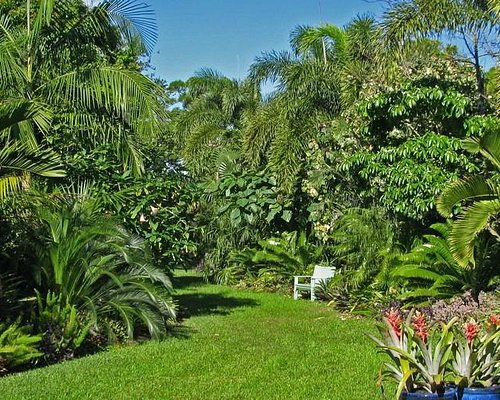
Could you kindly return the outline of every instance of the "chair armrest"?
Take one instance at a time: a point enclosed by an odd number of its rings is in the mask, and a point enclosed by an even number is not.
[[[313,278],[310,276],[294,276],[294,285],[300,284],[299,283],[299,279],[309,278]]]

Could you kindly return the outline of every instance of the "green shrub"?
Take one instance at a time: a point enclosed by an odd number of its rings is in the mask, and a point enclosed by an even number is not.
[[[76,309],[76,314],[87,317],[92,326],[98,326],[100,321],[109,320],[117,320],[122,322],[127,331],[127,335],[132,339],[138,333],[146,333],[153,337],[158,338],[165,334],[169,323],[175,318],[175,310],[171,298],[171,283],[165,272],[152,265],[149,250],[144,240],[125,231],[114,217],[101,215],[99,202],[90,197],[88,189],[82,188],[80,194],[62,194],[40,204],[36,211],[41,221],[41,231],[43,235],[37,244],[38,260],[35,271],[38,275],[38,286],[40,294],[48,300],[51,296],[55,296],[61,308],[70,307],[70,313],[64,313],[66,317],[73,316],[72,306]]]
[[[30,362],[38,358],[43,354],[36,347],[41,340],[41,335],[33,336],[27,333],[27,327],[23,327],[19,325],[19,321],[10,325],[4,324],[0,324],[0,375],[11,370],[13,368]]]
[[[49,362],[55,362],[70,359],[74,357],[76,352],[87,336],[90,326],[88,322],[85,326],[81,317],[78,315],[76,307],[63,300],[62,294],[57,295],[49,291],[44,298],[37,291],[37,312],[33,317],[33,321],[37,329],[43,336],[41,343],[41,348],[45,355],[45,359]]]

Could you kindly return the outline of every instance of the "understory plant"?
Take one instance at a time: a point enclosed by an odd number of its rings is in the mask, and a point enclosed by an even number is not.
[[[27,328],[20,325],[18,321],[12,324],[0,324],[0,375],[10,371],[13,368],[30,362],[40,357],[42,354],[37,347],[42,338],[40,335],[31,335],[27,332]]]
[[[86,338],[90,327],[90,323],[85,323],[81,315],[78,314],[76,306],[64,301],[61,292],[57,295],[49,291],[46,296],[42,296],[37,291],[37,311],[33,318],[37,331],[44,333],[40,346],[43,351],[45,360],[50,363],[73,358],[76,352],[80,347]]]
[[[249,248],[233,253],[230,258],[229,267],[220,271],[218,275],[219,282],[228,283],[234,283],[238,280],[245,279],[258,286],[276,287],[281,284],[288,285],[292,276],[303,273],[316,262],[320,260],[323,247],[310,243],[305,232],[283,232],[280,237],[273,237],[258,242],[260,248]]]
[[[163,336],[170,323],[175,317],[175,310],[171,298],[172,287],[169,279],[165,272],[152,265],[149,250],[144,241],[123,229],[116,219],[109,215],[101,215],[99,200],[90,196],[88,188],[82,187],[75,193],[64,193],[53,195],[50,201],[42,200],[35,211],[40,221],[40,236],[36,245],[38,260],[34,273],[40,295],[44,301],[55,296],[61,311],[70,306],[70,317],[73,306],[80,317],[84,316],[95,328],[102,320],[111,319],[120,321],[124,326],[130,339],[146,334],[156,339]]]
[[[496,260],[500,254],[500,243],[490,236],[480,235],[475,242],[475,263],[465,266],[458,263],[454,258],[448,241],[451,228],[451,222],[433,224],[430,228],[436,233],[424,235],[424,243],[417,245],[409,252],[400,257],[400,265],[391,271],[392,275],[406,282],[406,287],[400,298],[406,301],[417,302],[424,302],[431,298],[450,298],[459,294],[469,291],[477,303],[481,291],[491,290],[498,281],[499,277],[499,272],[496,267]]]

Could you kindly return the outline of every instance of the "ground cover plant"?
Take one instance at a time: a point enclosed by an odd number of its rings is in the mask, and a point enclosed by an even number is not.
[[[376,332],[371,320],[345,319],[323,304],[292,300],[276,294],[261,293],[204,284],[201,277],[191,274],[183,274],[173,282],[178,289],[175,297],[184,321],[170,340],[114,349],[107,352],[37,370],[5,377],[0,380],[0,391],[5,399],[39,399],[42,392],[45,399],[68,399],[91,398],[110,399],[123,398],[132,399],[155,398],[182,399],[230,399],[239,398],[258,399],[281,398],[300,399],[313,397],[319,399],[383,399],[375,382],[381,358],[366,336],[367,332]]]

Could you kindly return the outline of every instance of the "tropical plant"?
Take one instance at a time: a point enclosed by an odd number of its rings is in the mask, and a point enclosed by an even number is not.
[[[184,92],[179,99],[183,104],[183,110],[173,115],[175,138],[175,142],[182,143],[182,156],[187,166],[193,175],[198,177],[209,176],[215,178],[217,175],[218,159],[229,151],[238,151],[241,139],[240,130],[244,116],[253,113],[253,110],[260,100],[260,92],[249,82],[230,79],[211,69],[202,69],[186,82]]]
[[[37,291],[37,305],[36,314],[33,318],[34,327],[42,336],[40,347],[43,352],[46,361],[51,362],[70,359],[74,357],[76,352],[86,338],[90,328],[90,323],[85,324],[82,317],[78,315],[77,308],[66,301],[65,303],[61,301],[62,294],[56,295],[50,291],[43,297]]]
[[[281,193],[277,185],[277,181],[274,175],[265,170],[238,174],[225,172],[219,181],[210,182],[207,186],[204,196],[208,199],[223,195],[223,204],[218,211],[220,214],[229,213],[231,223],[235,226],[246,224],[253,226],[267,224],[280,225],[279,219],[286,223],[290,223],[293,215],[293,207],[292,200]]]
[[[19,322],[17,322],[9,325],[4,323],[0,324],[0,375],[10,370],[11,368],[25,364],[38,358],[43,354],[37,348],[38,343],[41,341],[41,336],[34,336],[27,333],[26,327],[20,326]]]
[[[381,206],[391,211],[418,221],[427,218],[433,218],[435,198],[443,187],[452,179],[466,172],[478,171],[476,165],[462,151],[459,140],[466,135],[464,124],[471,112],[469,95],[454,87],[456,83],[443,80],[436,82],[430,83],[415,81],[407,84],[402,88],[386,90],[361,102],[357,111],[362,120],[356,135],[359,144],[341,162],[338,171],[353,180],[363,201],[368,202],[374,201]]]
[[[18,275],[12,272],[4,272],[0,274],[0,318],[3,320],[7,320],[7,318],[18,314],[21,308],[20,300],[21,298],[21,287],[24,283],[22,278]]]
[[[430,226],[437,234],[430,234],[424,235],[425,242],[415,247],[410,252],[400,256],[401,266],[395,268],[391,271],[392,275],[402,278],[409,283],[401,297],[405,299],[424,300],[439,298],[450,298],[469,290],[476,302],[481,291],[489,290],[493,288],[498,279],[499,272],[496,267],[495,262],[499,255],[500,247],[495,241],[488,237],[481,237],[476,243],[476,262],[473,268],[465,268],[456,262],[449,248],[448,239],[452,223],[437,223]]]
[[[485,80],[481,60],[486,54],[494,58],[494,43],[496,39],[497,25],[498,20],[486,1],[460,0],[403,0],[394,2],[385,12],[383,18],[384,34],[389,43],[394,46],[399,46],[419,38],[443,35],[453,39],[463,41],[465,54],[458,57],[466,60],[474,66],[478,97],[478,104],[480,111],[484,113],[487,108],[485,92]]]
[[[250,69],[249,79],[259,87],[268,80],[278,88],[267,101],[260,105],[244,128],[243,141],[246,158],[255,165],[263,160],[269,160],[270,164],[279,172],[280,181],[288,181],[288,187],[300,171],[300,161],[303,157],[306,144],[322,124],[324,124],[340,112],[342,103],[338,73],[341,68],[337,61],[343,57],[341,43],[344,39],[345,33],[335,26],[326,25],[316,29],[309,27],[299,27],[292,33],[290,41],[292,52],[267,52],[258,57]],[[324,50],[318,50],[324,45]]]
[[[30,174],[53,178],[65,176],[65,171],[63,170],[59,156],[50,150],[37,148],[33,149],[21,143],[10,143],[6,142],[0,152],[0,200],[4,199],[9,195],[18,192],[24,187],[28,187],[30,180]]]
[[[141,38],[145,49],[151,50],[156,35],[150,11],[132,1],[116,0],[105,1],[94,7],[74,7],[78,3],[56,0],[40,0],[33,12],[27,4],[26,27],[22,29],[12,24],[9,15],[0,16],[0,127],[2,138],[19,140],[32,150],[36,150],[39,143],[44,140],[50,142],[51,130],[58,129],[66,130],[66,134],[74,138],[84,138],[89,144],[110,141],[115,145],[115,152],[124,166],[130,166],[135,173],[142,171],[142,161],[135,145],[135,136],[151,136],[163,118],[164,110],[158,99],[162,94],[161,89],[148,78],[137,72],[114,67],[100,59],[114,34],[117,43],[126,43],[128,37]]]
[[[350,288],[359,288],[366,287],[375,281],[386,266],[392,265],[393,255],[398,253],[398,245],[396,239],[395,222],[391,220],[383,210],[375,208],[368,209],[353,208],[346,211],[333,225],[331,237],[333,244],[330,249],[334,257],[335,263],[344,283]]]
[[[228,160],[219,167],[219,179],[202,184],[204,191],[199,223],[204,226],[204,230],[202,247],[206,250],[203,269],[211,276],[222,270],[227,270],[230,253],[239,251],[245,248],[254,247],[258,241],[284,231],[301,230],[305,225],[302,211],[303,203],[303,197],[296,187],[292,193],[287,193],[279,187],[276,176],[269,170],[261,168],[243,172]]]
[[[258,241],[260,248],[249,248],[231,253],[228,269],[222,269],[218,275],[218,280],[224,283],[234,282],[243,279],[255,285],[276,286],[283,283],[288,284],[293,275],[301,274],[308,270],[312,265],[321,259],[322,247],[310,243],[305,232],[283,232],[281,236]]]
[[[452,348],[454,341],[454,334],[451,328],[455,323],[454,319],[445,324],[430,326],[425,315],[419,312],[410,312],[404,323],[399,310],[391,309],[383,316],[383,323],[379,327],[379,331],[383,339],[382,340],[370,335],[380,349],[391,358],[391,363],[386,362],[382,369],[381,380],[392,379],[396,381],[397,386],[395,399],[400,399],[402,392],[410,393],[422,390],[431,393],[444,393],[446,389],[446,380],[449,369],[449,361],[452,354]]]
[[[146,329],[150,336],[157,338],[163,335],[169,322],[175,318],[174,307],[170,299],[171,285],[169,278],[163,271],[151,265],[148,249],[143,240],[126,232],[113,217],[101,215],[99,202],[90,197],[88,188],[82,187],[79,192],[56,195],[51,202],[42,202],[37,206],[36,214],[40,219],[42,236],[37,244],[38,259],[34,272],[41,296],[46,297],[50,291],[58,299],[61,309],[69,305],[85,316],[95,326],[101,320],[106,318],[120,320],[126,328],[129,337],[134,338],[140,331],[140,327]]]
[[[451,231],[448,239],[451,251],[458,264],[463,267],[474,267],[476,262],[474,253],[475,245],[479,239],[480,233],[486,231],[493,235],[496,239],[500,239],[497,224],[497,219],[500,212],[500,186],[494,178],[488,178],[483,175],[477,175],[457,180],[445,188],[437,200],[436,205],[441,215],[448,218],[458,209],[458,218],[453,221]],[[464,148],[473,153],[480,153],[493,167],[496,173],[500,172],[500,133],[496,129],[486,132],[482,137],[464,139],[463,144]]]
[[[102,188],[109,185],[111,190],[107,193],[103,206],[122,218],[126,228],[144,238],[147,243],[151,248],[153,261],[156,266],[166,271],[171,271],[175,268],[183,267],[188,268],[197,257],[197,242],[199,234],[199,227],[195,225],[195,218],[199,205],[200,188],[190,181],[183,171],[170,170],[166,171],[151,171],[149,168],[143,176],[135,178],[127,174],[99,182],[99,188],[94,188],[97,196],[103,197]]]
[[[500,366],[500,316],[491,314],[488,320],[484,325],[479,325],[476,321],[472,319],[464,323],[459,331],[455,336],[457,339],[454,344],[452,366],[453,371],[455,375],[455,383],[459,388],[470,387],[489,387],[499,383],[498,371]]]

